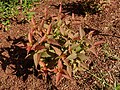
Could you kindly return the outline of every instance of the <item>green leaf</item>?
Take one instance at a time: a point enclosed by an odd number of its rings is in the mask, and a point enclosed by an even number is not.
[[[59,26],[61,26],[62,22],[62,20],[59,20],[57,24]]]
[[[46,43],[45,42],[45,46],[47,49],[50,48],[50,44]]]
[[[75,59],[77,58],[77,54],[75,52],[71,52],[73,53],[69,55],[66,59],[70,60]]]
[[[64,36],[65,35],[65,31],[63,27],[60,27],[60,33]]]
[[[52,57],[46,52],[42,52],[41,55],[41,57]]]
[[[71,32],[69,32],[68,35],[69,38],[73,39],[74,37],[73,33]]]
[[[73,43],[71,47],[71,50],[73,50],[80,46],[79,43]]]
[[[93,44],[92,40],[91,40],[87,38],[85,38],[84,41],[85,42],[87,46],[92,45],[93,45]]]
[[[79,45],[77,48],[76,46],[76,52],[78,52],[82,49]]]
[[[43,28],[44,27],[46,29],[48,29],[49,25],[48,24],[44,24]]]
[[[67,66],[67,71],[70,77],[72,77],[72,70],[71,66]]]
[[[115,88],[115,90],[120,90],[120,84],[118,84]]]
[[[83,61],[87,59],[88,59],[88,55],[87,57],[84,53],[78,53],[78,58],[82,61]]]
[[[75,33],[73,38],[75,39],[75,38],[79,37],[79,33]]]
[[[49,50],[49,52],[54,53],[56,52],[53,50]]]
[[[37,52],[38,53],[46,52],[46,49],[42,49]]]
[[[63,45],[66,47],[67,47],[71,44],[70,40],[69,40]]]
[[[40,53],[35,53],[33,56],[35,66],[37,69],[38,62],[39,64],[40,57]]]

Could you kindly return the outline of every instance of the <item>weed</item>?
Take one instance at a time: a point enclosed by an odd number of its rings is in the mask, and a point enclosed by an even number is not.
[[[19,2],[19,0],[11,0],[5,1],[7,0],[3,0],[1,1],[0,2],[0,23],[4,25],[3,26],[5,27],[6,31],[10,25],[10,21],[15,19],[16,17],[17,19],[17,15],[21,12],[19,12],[20,10],[18,9],[22,9],[23,14],[27,17],[27,20],[30,20],[31,16],[35,13],[29,12],[29,10],[32,6],[32,3],[36,1],[39,1],[37,0],[22,0],[24,1],[20,0],[23,2]]]
[[[120,60],[119,56],[114,54],[113,52],[107,43],[103,45],[103,47],[102,51],[104,52],[106,60],[107,59],[109,58],[115,60]]]
[[[120,84],[116,84],[115,82],[114,89],[115,90],[119,90],[120,88]]]

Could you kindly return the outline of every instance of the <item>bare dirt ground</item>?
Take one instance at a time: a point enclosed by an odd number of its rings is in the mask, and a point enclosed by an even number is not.
[[[89,68],[89,73],[85,71],[82,71],[77,74],[81,77],[75,79],[77,80],[70,82],[72,81],[63,78],[60,82],[58,86],[56,86],[55,81],[54,75],[51,75],[47,78],[49,78],[48,82],[45,82],[41,75],[38,76],[36,71],[33,68],[33,60],[27,59],[25,59],[27,51],[23,48],[18,47],[16,44],[20,42],[26,43],[27,42],[26,37],[30,28],[30,24],[28,22],[24,23],[20,23],[16,21],[12,21],[12,23],[9,30],[5,32],[4,32],[2,28],[1,27],[0,34],[0,90],[113,90],[115,83],[120,84],[120,61],[115,59],[115,57],[120,57],[120,0],[106,0],[106,4],[102,6],[100,11],[85,6],[82,3],[82,0],[78,0],[81,1],[81,2],[71,2],[75,0],[68,0],[64,1],[66,4],[63,3],[63,14],[65,15],[65,19],[70,20],[71,20],[72,16],[71,15],[73,12],[75,15],[75,21],[71,24],[71,28],[73,28],[73,30],[78,30],[79,26],[81,25],[84,30],[87,31],[95,30],[96,34],[94,36],[94,41],[103,40],[110,46],[107,46],[107,48],[111,48],[109,50],[110,55],[108,57],[102,52],[99,53],[99,58],[96,58],[93,54],[89,53],[89,54],[91,58],[87,61],[86,59],[86,64]],[[43,11],[45,7],[48,7],[49,12],[48,10],[49,15],[53,16],[57,14],[58,14],[59,2],[59,1],[52,0],[50,1],[41,1],[33,10],[35,13],[35,19],[38,24],[39,24],[43,15]],[[101,4],[105,0],[96,0],[96,3]],[[80,8],[82,4],[85,8]],[[20,16],[17,17],[20,18]]]

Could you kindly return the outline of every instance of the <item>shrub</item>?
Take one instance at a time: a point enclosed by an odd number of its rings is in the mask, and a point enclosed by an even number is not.
[[[28,34],[28,39],[29,43],[27,44],[27,48],[28,56],[32,56],[34,60],[35,67],[39,72],[43,72],[45,76],[49,73],[47,72],[52,72],[56,74],[56,84],[58,84],[58,83],[62,76],[68,79],[73,80],[72,76],[76,76],[75,75],[77,71],[85,70],[89,69],[84,64],[84,60],[88,59],[90,57],[86,56],[86,54],[87,51],[91,51],[97,58],[98,56],[96,46],[101,44],[105,42],[103,41],[99,41],[94,43],[91,38],[92,38],[92,34],[95,32],[93,31],[86,35],[83,29],[81,28],[77,31],[70,29],[66,24],[61,13],[62,9],[62,5],[60,5],[59,13],[57,17],[52,18],[51,22],[48,25],[47,14],[47,9],[45,9],[45,13],[44,17],[41,22],[39,27],[37,26],[33,16],[31,20],[31,29]],[[40,70],[39,71],[38,66],[40,66]],[[30,53],[32,49],[32,51],[34,52]]]

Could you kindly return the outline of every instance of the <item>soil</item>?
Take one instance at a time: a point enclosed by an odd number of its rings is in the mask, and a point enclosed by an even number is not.
[[[104,40],[109,46],[111,55],[110,57],[107,57],[103,52],[99,52],[99,57],[97,58],[91,53],[89,53],[90,59],[85,61],[86,66],[89,67],[89,72],[85,71],[78,72],[78,74],[79,78],[76,77],[74,81],[71,81],[64,78],[58,83],[60,84],[56,86],[55,81],[55,76],[50,74],[48,77],[48,80],[46,80],[40,75],[38,76],[36,71],[33,66],[33,60],[27,59],[25,58],[27,54],[27,52],[25,48],[20,48],[17,44],[22,42],[23,43],[29,42],[27,40],[27,36],[29,29],[30,31],[31,24],[28,22],[20,23],[20,18],[23,16],[19,15],[17,20],[12,21],[11,25],[9,29],[9,30],[4,32],[3,28],[1,26],[0,35],[0,90],[111,90],[115,87],[115,83],[120,84],[120,61],[112,57],[113,56],[115,56],[120,57],[120,1],[118,0],[93,0],[98,4],[102,4],[100,3],[106,2],[106,4],[102,5],[100,10],[96,10],[89,7],[86,7],[83,1],[84,0],[79,0],[79,2],[75,2],[75,0],[62,0],[67,4],[63,5],[63,9],[62,14],[65,15],[64,19],[68,20],[72,20],[70,19],[73,18],[72,13],[74,13],[75,17],[75,21],[71,23],[71,28],[73,28],[73,30],[78,30],[80,25],[81,25],[83,29],[87,32],[88,31],[94,30],[96,33],[93,38],[94,38],[94,41]],[[43,12],[45,7],[48,7],[48,15],[54,16],[58,14],[59,8],[59,1],[53,0],[51,0],[45,1],[44,0],[40,2],[31,10],[35,12],[35,19],[38,25],[41,21],[41,19],[43,16]],[[88,6],[92,6],[92,4],[88,4]],[[104,73],[104,75],[102,74],[100,73]],[[90,1],[88,0],[85,2]]]

